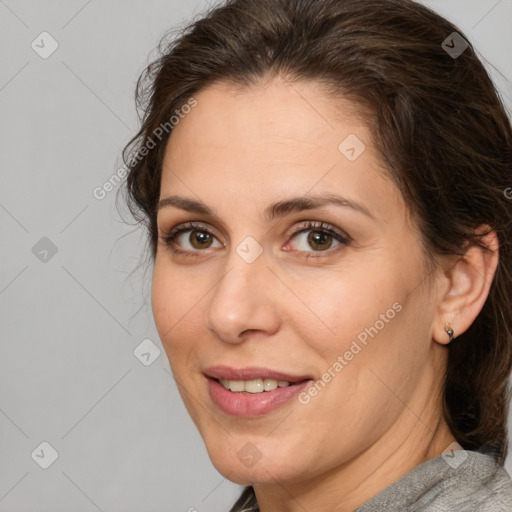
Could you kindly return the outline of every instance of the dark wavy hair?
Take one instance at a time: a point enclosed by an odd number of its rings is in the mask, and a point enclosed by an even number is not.
[[[159,43],[159,56],[144,70],[137,84],[137,105],[141,111],[141,129],[123,150],[123,159],[129,170],[126,183],[127,201],[134,218],[146,226],[153,259],[157,250],[156,208],[159,198],[164,150],[172,129],[157,139],[154,133],[200,91],[218,80],[248,87],[278,74],[290,81],[311,81],[323,84],[337,96],[352,101],[368,128],[377,151],[419,224],[428,261],[441,254],[463,254],[468,245],[482,243],[476,229],[485,224],[497,233],[499,244],[499,262],[487,300],[471,327],[448,346],[449,354],[444,387],[444,417],[462,448],[487,451],[503,466],[507,453],[507,416],[511,390],[508,383],[512,362],[512,249],[512,210],[511,206],[512,164],[512,134],[510,121],[496,89],[470,42],[461,30],[425,6],[409,0],[227,0]],[[232,511],[257,506],[252,487],[248,487]],[[460,56],[449,52],[455,45],[452,33],[456,32],[469,44]],[[151,139],[157,144],[148,151],[147,142]]]

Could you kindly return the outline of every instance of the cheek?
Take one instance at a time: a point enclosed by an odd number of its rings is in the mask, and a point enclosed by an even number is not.
[[[155,323],[161,339],[164,343],[165,332],[171,329],[176,302],[176,288],[171,283],[170,274],[164,271],[157,257],[154,269],[152,283],[152,307]]]
[[[360,433],[369,438],[379,430],[372,432],[377,422],[382,430],[404,407],[397,397],[406,402],[419,379],[428,356],[429,338],[429,319],[432,313],[425,290],[417,286],[417,279],[405,279],[398,270],[380,266],[373,270],[369,268],[361,273],[355,270],[334,285],[325,283],[326,296],[332,297],[332,301],[321,300],[321,294],[307,296],[310,304],[335,333],[322,336],[314,336],[314,330],[310,327],[307,335],[303,333],[303,338],[308,339],[315,352],[321,354],[326,386],[319,385],[319,394],[324,398],[316,401],[317,410],[326,423],[332,420],[333,415],[339,418],[342,425],[345,417],[353,418]]]
[[[173,270],[172,266],[166,264],[162,257],[157,256],[153,273],[152,288],[152,309],[155,322],[160,338],[165,349],[172,348],[178,348],[178,340],[183,338],[184,332],[193,317],[194,307],[200,300],[196,297],[198,293],[194,286],[187,285],[187,280],[182,272]]]
[[[314,345],[315,351],[325,358],[335,358],[349,349],[352,341],[358,339],[363,342],[370,337],[370,333],[389,331],[389,325],[395,322],[399,315],[400,303],[405,294],[405,289],[394,269],[384,268],[382,261],[380,265],[370,265],[362,267],[353,266],[334,273],[305,277],[300,281],[296,281],[291,287],[301,302],[290,296],[290,303],[297,303],[291,311],[289,307],[290,319],[300,330],[300,336]]]

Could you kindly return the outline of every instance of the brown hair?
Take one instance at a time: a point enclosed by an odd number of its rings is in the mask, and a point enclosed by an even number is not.
[[[156,207],[159,198],[163,153],[171,130],[142,158],[139,152],[155,131],[198,92],[218,80],[245,86],[256,84],[266,76],[285,75],[289,81],[313,81],[324,84],[337,95],[353,101],[366,121],[375,147],[418,221],[430,259],[439,254],[463,254],[466,244],[480,244],[475,229],[486,224],[497,233],[500,245],[498,267],[486,303],[471,327],[450,345],[444,392],[444,415],[454,435],[463,448],[490,452],[502,466],[507,455],[507,418],[510,390],[507,384],[512,364],[512,274],[512,208],[505,192],[512,182],[512,134],[510,121],[491,80],[470,43],[460,56],[449,54],[442,44],[455,31],[467,41],[463,32],[430,9],[410,0],[228,0],[179,32],[179,36],[161,41],[159,58],[148,66],[137,82],[137,105],[144,110],[141,129],[122,153],[129,170],[127,181],[128,202],[135,219],[147,225],[153,258],[157,249]],[[250,487],[244,495],[255,503]]]

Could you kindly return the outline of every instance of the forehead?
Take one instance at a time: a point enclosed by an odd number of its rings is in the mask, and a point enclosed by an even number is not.
[[[213,201],[235,202],[242,208],[258,203],[261,208],[286,196],[297,196],[309,193],[337,192],[361,202],[372,203],[383,210],[390,210],[389,201],[399,204],[396,190],[377,159],[370,140],[369,132],[356,114],[356,107],[343,99],[336,100],[316,83],[290,83],[278,78],[246,89],[226,83],[213,84],[194,97],[198,103],[174,128],[166,148],[162,177],[161,197],[173,193],[199,196],[206,203],[210,197]]]
[[[335,100],[321,85],[314,82],[290,83],[278,77],[249,87],[220,82],[207,87],[196,96],[197,106],[174,128],[171,139],[182,138],[183,133],[197,137],[196,151],[201,151],[204,146],[200,141],[207,141],[209,146],[222,147],[243,144],[247,149],[264,144],[268,152],[278,147],[280,151],[287,150],[295,152],[299,149],[307,150],[316,149],[328,149],[336,151],[344,131],[351,130],[357,132],[362,139],[368,139],[366,129],[356,115],[356,106],[340,98]]]

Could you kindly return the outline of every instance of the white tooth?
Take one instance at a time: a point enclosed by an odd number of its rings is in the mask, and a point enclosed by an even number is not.
[[[244,381],[241,381],[229,380],[229,389],[232,391],[237,392],[241,392],[245,390],[245,385]]]
[[[263,386],[265,391],[270,391],[276,389],[278,386],[278,381],[274,379],[264,379],[263,382]]]
[[[263,380],[261,379],[254,379],[256,380],[251,380],[245,381],[245,391],[251,393],[258,393],[263,392],[264,388],[263,387]]]
[[[279,387],[286,387],[290,385],[290,383],[286,381],[278,381],[274,379],[256,379],[245,381],[223,379],[219,379],[219,381],[223,387],[233,392],[239,392],[260,393],[264,391],[271,391]]]

